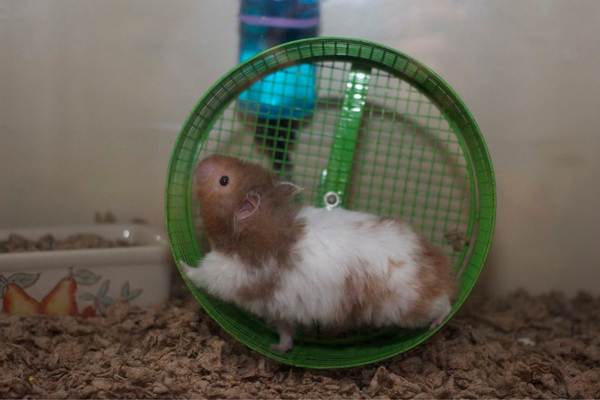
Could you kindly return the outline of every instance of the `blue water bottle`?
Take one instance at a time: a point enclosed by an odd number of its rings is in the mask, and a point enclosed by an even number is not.
[[[291,175],[292,164],[290,156],[291,148],[295,139],[300,120],[311,115],[316,102],[316,70],[312,64],[301,64],[273,73],[254,84],[239,96],[238,106],[242,112],[255,114],[257,119],[255,134],[256,142],[267,151],[272,158],[274,170],[287,176]],[[318,35],[320,23],[319,0],[241,0],[239,19],[240,38],[239,55],[240,63],[260,52],[276,45],[290,41]]]

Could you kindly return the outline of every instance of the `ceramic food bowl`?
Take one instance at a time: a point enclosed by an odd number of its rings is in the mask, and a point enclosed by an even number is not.
[[[28,315],[36,314],[93,316],[105,314],[108,307],[116,301],[123,301],[142,306],[156,305],[165,302],[169,295],[171,272],[171,259],[167,244],[159,230],[142,225],[107,224],[7,230],[0,230],[0,243],[4,248],[0,255],[0,297],[2,301],[2,312],[9,314]]]

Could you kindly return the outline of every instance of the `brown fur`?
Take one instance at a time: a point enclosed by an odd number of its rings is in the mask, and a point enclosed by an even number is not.
[[[452,299],[455,295],[455,280],[452,274],[450,263],[440,250],[423,237],[419,236],[418,245],[421,250],[417,261],[418,267],[417,278],[419,286],[418,299],[413,309],[406,317],[411,320],[422,320],[427,318],[433,301],[441,295],[446,294]],[[346,316],[351,320],[359,320],[364,316],[365,304],[372,304],[376,306],[380,301],[380,293],[386,293],[385,282],[381,281],[377,282],[373,277],[352,273],[345,279],[347,297],[340,308],[340,316]],[[377,229],[391,223],[396,224],[400,227],[405,223],[401,220],[387,217],[375,217],[375,218],[354,223],[357,229]],[[393,259],[388,259],[388,272],[390,276],[395,268],[402,268],[406,263]],[[379,292],[371,291],[372,287],[377,287]],[[361,268],[354,268],[355,271]]]
[[[388,265],[391,272],[392,267],[393,268],[399,268],[403,267],[406,263],[403,261],[395,260],[390,258],[389,260],[388,258]]]
[[[416,319],[423,318],[428,314],[433,300],[442,295],[447,294],[451,300],[455,297],[456,287],[455,279],[452,274],[451,267],[448,259],[444,256],[440,250],[423,237],[419,235],[419,246],[421,250],[417,262],[419,266],[417,277],[419,284],[419,296],[411,317]]]
[[[344,285],[344,291],[345,295],[337,311],[336,320],[340,326],[352,326],[362,322],[368,322],[368,312],[377,313],[381,304],[393,294],[387,286],[385,279],[371,275],[367,261],[358,257],[356,263],[348,268],[349,272],[345,278]]]
[[[268,299],[273,296],[273,294],[277,288],[280,280],[275,276],[266,279],[262,281],[257,284],[249,284],[240,288],[236,294],[240,301],[245,302],[249,302],[262,301]]]
[[[367,228],[376,229],[388,224],[393,223],[400,224],[404,224],[401,220],[388,217],[373,216],[373,218],[367,220],[355,222],[354,225],[357,229]]]
[[[197,171],[197,189],[196,194],[201,205],[201,217],[212,249],[231,255],[236,255],[251,268],[261,268],[265,262],[274,259],[281,270],[293,268],[295,256],[291,250],[293,245],[304,232],[304,221],[297,217],[298,207],[290,201],[291,194],[288,188],[278,185],[274,175],[259,165],[220,155],[213,155],[203,160],[199,165]],[[248,301],[270,297],[280,281],[275,277],[270,277],[264,281],[241,290],[239,295]],[[244,202],[246,194],[251,191],[260,194],[260,206],[254,214],[242,221],[236,221],[235,213]],[[219,185],[219,178],[224,175],[229,176],[229,184],[223,187]]]

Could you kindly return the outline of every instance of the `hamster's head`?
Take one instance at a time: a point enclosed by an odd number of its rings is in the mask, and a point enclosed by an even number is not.
[[[272,200],[273,196],[284,197],[297,192],[298,187],[290,183],[277,181],[273,173],[256,164],[240,160],[236,158],[222,155],[211,155],[200,162],[196,170],[196,196],[200,203],[202,218],[209,237],[218,234],[234,235],[249,224],[255,223],[260,214],[269,215],[258,211],[264,210],[274,204]]]

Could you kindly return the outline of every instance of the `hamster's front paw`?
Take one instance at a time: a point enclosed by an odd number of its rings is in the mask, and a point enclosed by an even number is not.
[[[196,268],[193,267],[189,265],[183,261],[180,261],[178,264],[181,269],[188,278],[189,278],[193,277],[191,276]]]

